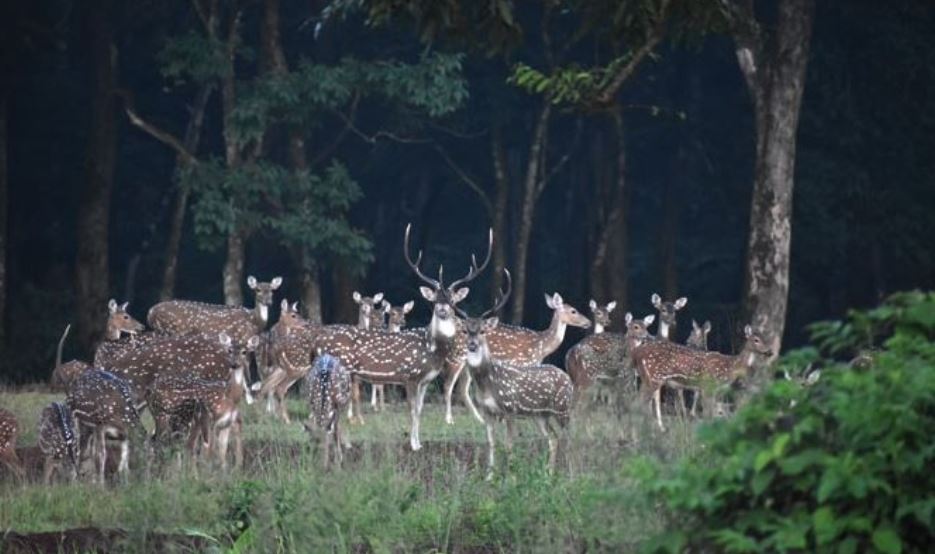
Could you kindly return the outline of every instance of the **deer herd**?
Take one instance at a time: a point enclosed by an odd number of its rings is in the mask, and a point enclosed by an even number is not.
[[[480,263],[472,254],[467,274],[447,283],[441,266],[435,278],[423,273],[421,251],[412,257],[408,225],[403,242],[404,259],[420,282],[419,293],[431,306],[431,318],[426,327],[405,328],[406,315],[414,309],[413,300],[394,307],[379,293],[369,297],[354,292],[353,299],[359,308],[358,324],[314,325],[301,316],[298,304],[282,299],[279,320],[267,330],[274,293],[283,284],[280,276],[263,283],[250,276],[246,282],[256,295],[253,309],[179,300],[160,302],[148,310],[147,327],[127,313],[127,305],[109,301],[105,334],[90,364],[75,360],[62,363],[62,348],[68,328],[59,343],[52,384],[65,390],[65,399],[47,405],[39,416],[38,445],[44,460],[44,477],[77,478],[85,460],[94,465],[93,479],[104,482],[109,443],[118,447],[117,474],[126,477],[132,452],[141,453],[144,467],[178,442],[193,459],[212,460],[226,470],[232,443],[234,467],[243,464],[243,403],[252,404],[255,392],[268,412],[288,423],[287,392],[303,379],[310,413],[303,426],[322,447],[324,464],[340,463],[349,444],[341,419],[362,424],[361,384],[370,384],[372,410],[383,410],[385,385],[404,387],[410,415],[410,449],[420,451],[420,423],[427,390],[442,375],[446,423],[453,424],[452,399],[455,391],[473,416],[486,427],[489,472],[494,469],[495,422],[506,422],[509,447],[514,418],[533,419],[549,444],[549,468],[554,467],[562,433],[577,407],[590,403],[596,384],[613,379],[625,391],[639,391],[660,429],[664,430],[662,389],[678,391],[677,407],[696,416],[699,396],[711,395],[716,387],[747,378],[757,361],[771,355],[765,341],[747,325],[743,349],[735,356],[706,351],[710,322],[693,326],[687,345],[673,343],[677,312],[686,306],[686,297],[668,303],[653,293],[652,304],[659,311],[657,334],[648,331],[657,316],[638,318],[626,313],[624,333],[608,332],[616,301],[603,305],[590,301],[591,320],[554,293],[544,298],[553,318],[544,331],[502,324],[496,315],[511,295],[510,271],[503,269],[503,286],[491,307],[475,318],[461,308],[473,282],[490,263],[493,233],[488,234],[487,253]],[[0,409],[0,460],[19,477],[25,473],[15,450],[19,424],[10,412]],[[564,370],[544,361],[562,345],[568,326],[591,330],[587,336],[567,351]],[[141,410],[149,410],[156,427],[150,435],[142,423]],[[260,378],[250,385],[252,362]]]

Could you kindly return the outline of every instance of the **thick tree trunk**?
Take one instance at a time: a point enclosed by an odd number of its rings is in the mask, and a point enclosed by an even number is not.
[[[551,104],[546,101],[539,114],[535,125],[527,161],[527,168],[524,180],[523,198],[521,207],[519,225],[516,240],[515,267],[515,274],[513,278],[513,303],[511,315],[512,322],[516,324],[522,324],[526,295],[527,273],[527,265],[529,246],[540,182],[542,166],[542,157],[547,144],[548,129],[551,113]]]
[[[356,322],[358,318],[358,308],[352,299],[352,292],[358,288],[358,281],[348,268],[346,264],[338,262],[333,271],[332,320],[339,323],[348,323],[352,324]]]
[[[628,229],[627,225],[628,199],[626,183],[627,160],[626,153],[626,141],[621,110],[618,106],[611,111],[615,140],[615,175],[613,191],[607,200],[609,212],[599,233],[591,268],[592,282],[592,294],[602,296],[595,299],[601,302],[616,301],[623,306],[627,306],[628,294],[627,256],[628,252]]]
[[[657,243],[660,247],[658,266],[663,298],[670,299],[676,298],[678,293],[677,245],[679,209],[679,197],[677,193],[678,181],[684,169],[685,152],[684,148],[680,148],[676,162],[666,179],[662,210],[663,216]]]
[[[116,71],[113,47],[113,31],[110,19],[113,5],[109,0],[92,0],[84,6],[85,30],[90,48],[93,67],[91,120],[86,167],[86,181],[81,196],[77,221],[77,250],[75,274],[76,284],[76,337],[81,350],[89,353],[104,327],[109,288],[108,244],[110,207],[116,156],[116,105],[114,93],[116,86]]]
[[[761,32],[745,33],[735,26],[738,61],[752,96],[756,116],[757,154],[750,220],[746,276],[745,309],[752,325],[764,334],[776,354],[780,349],[785,323],[788,302],[792,207],[797,128],[805,79],[814,10],[813,0],[786,0],[778,4],[778,15],[775,30],[774,48],[770,49]]]
[[[8,239],[7,234],[8,216],[7,211],[8,167],[7,160],[8,138],[7,134],[8,124],[8,95],[4,85],[0,84],[0,349],[7,345],[6,324],[7,274],[7,247]]]
[[[321,290],[318,271],[311,265],[304,265],[301,276],[302,298],[302,303],[305,309],[307,319],[314,324],[319,325],[323,323],[321,299]],[[303,260],[305,264],[311,264],[311,260]]]
[[[160,300],[167,300],[174,297],[180,247],[190,190],[185,186],[179,185],[177,189],[170,221],[169,235],[166,247]],[[183,144],[186,150],[192,155],[196,155],[201,135],[205,112],[213,89],[212,85],[205,85],[199,92],[192,107],[189,121],[187,126]],[[177,170],[186,168],[189,162],[182,157],[178,155],[176,163]]]
[[[493,269],[491,284],[491,298],[495,298],[498,292],[503,285],[504,276],[503,271],[507,263],[507,250],[506,246],[509,240],[507,233],[507,217],[510,187],[502,141],[502,135],[499,127],[495,127],[492,133],[492,155],[494,170],[494,180],[496,188],[492,223],[494,234],[493,255],[492,253]]]
[[[224,301],[226,305],[233,306],[243,305],[244,299],[242,291],[242,285],[244,278],[245,243],[243,233],[234,231],[228,236],[227,245],[227,256],[222,275],[223,283]]]

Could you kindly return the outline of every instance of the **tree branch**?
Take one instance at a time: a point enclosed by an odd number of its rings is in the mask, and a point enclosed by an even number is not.
[[[350,131],[366,142],[374,145],[379,139],[384,138],[400,143],[407,144],[427,144],[433,142],[431,139],[425,139],[401,137],[388,131],[379,131],[372,135],[368,135],[356,127],[350,119],[344,114],[337,110],[332,110],[338,117],[344,121]]]
[[[114,94],[124,99],[125,110],[131,123],[157,140],[170,147],[175,150],[183,162],[190,165],[197,165],[199,161],[186,147],[177,137],[142,118],[135,110],[133,98],[131,93],[124,89],[118,89]]]
[[[350,132],[350,123],[345,125],[330,144],[319,152],[311,162],[310,165],[312,167],[316,166],[332,155]],[[357,108],[359,103],[360,95],[355,93],[349,108],[349,114],[345,117],[346,121],[353,121],[356,115]]]
[[[437,143],[433,143],[433,147],[452,170],[466,185],[478,195],[481,200],[488,215],[492,221],[493,215],[493,206],[487,194],[474,179],[469,176],[461,167],[457,165],[444,149]]]
[[[536,191],[536,199],[540,196],[549,182],[567,163],[570,159],[571,154],[575,151],[580,140],[583,123],[582,118],[577,118],[575,133],[571,144],[566,152],[549,172],[538,183]]]

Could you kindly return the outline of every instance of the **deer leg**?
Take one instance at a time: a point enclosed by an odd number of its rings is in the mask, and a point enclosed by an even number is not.
[[[235,457],[234,468],[238,470],[243,467],[243,458],[244,454],[243,450],[242,431],[242,420],[238,411],[235,421],[232,425],[234,426],[233,432],[234,440],[234,455]]]
[[[547,440],[549,452],[548,463],[548,469],[551,474],[554,467],[557,449],[557,437],[554,437],[554,431],[549,427],[547,418],[543,417],[536,418],[537,425],[544,436]]]
[[[491,422],[485,423],[488,448],[488,463],[486,479],[492,481],[495,461],[495,441],[493,423]]]
[[[107,454],[105,430],[103,426],[98,426],[96,430],[95,439],[95,443],[93,448],[97,450],[97,459],[98,465],[97,470],[100,484],[104,484],[105,471]]]
[[[0,460],[14,475],[16,479],[21,480],[25,478],[25,471],[20,460],[19,459],[12,445],[0,453]]]
[[[508,453],[512,453],[513,443],[515,436],[515,432],[513,424],[513,420],[510,416],[505,417],[506,425],[506,436],[505,443],[506,449]]]
[[[120,441],[120,456],[118,466],[118,474],[122,475],[125,480],[127,478],[129,471],[129,436],[125,436]]]
[[[470,386],[472,382],[470,371],[465,371],[458,384],[463,401],[472,413],[473,417],[482,424],[485,422],[484,418],[476,407],[470,393]]]
[[[411,448],[414,452],[422,448],[419,439],[420,410],[418,408],[418,398],[422,390],[422,384],[406,385],[407,395],[407,399],[410,410],[411,421],[410,442]]]
[[[465,364],[454,364],[446,362],[447,369],[444,387],[446,410],[445,423],[451,425],[454,423],[452,411],[452,393],[463,369]]]
[[[661,396],[662,388],[658,387],[653,393],[652,400],[651,402],[655,405],[655,412],[658,424],[660,428],[664,433],[665,427],[662,421],[661,406]]]
[[[700,394],[700,390],[692,390],[692,399],[690,409],[690,414],[692,418],[698,417],[696,410]]]
[[[219,430],[217,441],[217,454],[221,464],[222,470],[226,472],[228,468],[227,453],[231,429],[231,424]]]

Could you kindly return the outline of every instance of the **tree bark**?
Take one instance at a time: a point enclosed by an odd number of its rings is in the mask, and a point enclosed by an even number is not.
[[[238,306],[243,305],[244,299],[241,285],[244,281],[245,239],[243,233],[236,231],[227,236],[227,255],[222,275],[223,279],[224,304],[231,306]]]
[[[7,273],[7,248],[8,238],[7,234],[8,216],[7,204],[8,172],[7,156],[8,140],[7,132],[8,128],[8,94],[6,90],[6,85],[0,84],[0,349],[7,345],[6,326]]]
[[[680,148],[676,161],[666,180],[662,207],[663,219],[659,231],[659,237],[657,242],[660,246],[658,265],[663,298],[668,299],[673,299],[677,297],[678,291],[677,244],[679,209],[679,197],[677,193],[678,181],[684,169],[685,152],[684,148]]]
[[[515,274],[513,278],[513,303],[511,315],[512,323],[521,324],[523,320],[527,279],[527,263],[530,239],[533,223],[542,167],[542,157],[548,141],[548,129],[551,113],[551,104],[545,100],[536,121],[529,150],[526,173],[524,179],[523,199],[521,207],[519,226],[516,241],[515,266]]]
[[[628,234],[627,221],[628,203],[626,181],[627,160],[626,153],[626,140],[621,108],[618,104],[611,110],[610,114],[613,125],[615,141],[615,184],[611,195],[607,203],[611,207],[599,233],[591,268],[592,282],[592,294],[603,296],[595,300],[606,302],[612,299],[624,306],[628,306],[628,278],[626,265],[628,250]],[[600,280],[598,285],[595,279]]]
[[[169,233],[165,252],[162,285],[159,298],[164,301],[174,297],[177,277],[178,259],[190,191],[188,187],[180,185],[177,189],[170,222]],[[210,85],[204,85],[196,97],[195,102],[192,108],[183,143],[185,150],[191,154],[196,155],[201,135],[207,105],[214,87]],[[175,162],[177,170],[188,168],[191,162],[180,154]]]
[[[84,28],[90,48],[93,67],[91,120],[86,167],[86,180],[79,204],[76,235],[77,249],[75,272],[76,286],[76,339],[82,351],[89,352],[98,339],[104,327],[109,287],[109,270],[108,247],[111,194],[113,189],[117,138],[115,89],[116,85],[115,55],[112,24],[110,20],[113,6],[111,0],[90,0],[84,7]]]
[[[502,141],[502,134],[500,128],[495,126],[492,132],[492,155],[494,170],[494,182],[496,188],[492,223],[494,234],[494,239],[492,259],[493,263],[493,272],[491,282],[491,298],[495,298],[503,285],[504,276],[503,271],[507,263],[507,252],[506,245],[509,240],[507,233],[507,217],[510,187]]]
[[[752,4],[737,4],[729,14],[738,62],[753,100],[756,129],[756,158],[746,265],[745,310],[751,324],[762,333],[772,347],[774,354],[778,354],[784,332],[788,298],[792,208],[797,127],[805,81],[814,12],[814,0],[785,0],[779,3],[773,40],[768,42],[752,11]]]

